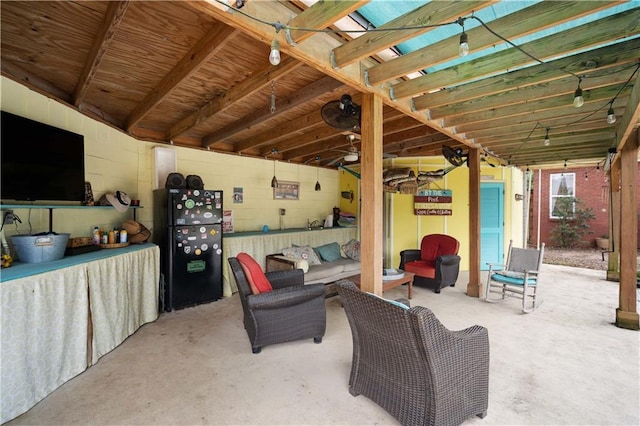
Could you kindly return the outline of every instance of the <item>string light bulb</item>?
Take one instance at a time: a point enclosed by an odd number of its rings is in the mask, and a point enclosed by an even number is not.
[[[546,132],[544,142],[544,146],[549,146],[551,142],[549,136],[549,128],[546,128]]]
[[[468,37],[467,33],[463,31],[461,35],[460,34],[459,54],[462,58],[468,55],[469,51]]]
[[[279,44],[278,40],[273,40],[271,44],[271,48],[269,56],[269,62],[273,65],[275,66],[279,64],[281,60],[281,57],[279,48]]]
[[[616,121],[616,117],[615,112],[612,106],[612,104],[610,104],[607,114],[607,123],[610,124],[614,124]]]
[[[580,86],[581,82],[581,79],[579,79],[578,86],[576,90],[575,89],[573,104],[574,107],[578,108],[582,107],[584,103],[584,99],[582,94],[582,90]]]

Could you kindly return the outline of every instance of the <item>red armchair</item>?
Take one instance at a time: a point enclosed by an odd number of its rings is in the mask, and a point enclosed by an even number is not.
[[[454,238],[450,236],[441,234],[431,234],[423,237],[420,249],[413,249],[405,250],[400,253],[400,269],[414,273],[414,285],[424,286],[429,287],[434,289],[435,293],[440,293],[441,288],[449,286],[454,286],[459,273],[460,256],[457,255],[459,248],[459,242]]]

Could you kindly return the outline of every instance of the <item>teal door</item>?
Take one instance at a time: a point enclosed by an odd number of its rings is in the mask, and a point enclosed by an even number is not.
[[[480,259],[480,270],[489,270],[488,263],[503,263],[504,213],[504,183],[481,183],[480,206],[481,211],[480,213],[481,223],[480,232],[481,236]]]

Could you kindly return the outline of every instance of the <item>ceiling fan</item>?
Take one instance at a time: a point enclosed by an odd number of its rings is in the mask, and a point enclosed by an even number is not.
[[[360,157],[360,151],[354,145],[354,140],[360,139],[360,135],[350,133],[345,136],[349,142],[349,147],[345,150],[332,150],[339,152],[346,154],[345,155],[334,160],[331,164],[335,164],[341,160],[352,163],[358,161]],[[398,156],[395,154],[389,154],[383,153],[383,158],[395,158]]]
[[[341,96],[340,100],[331,101],[322,106],[321,111],[321,115],[323,119],[329,126],[342,130],[350,130],[356,132],[360,132],[360,124],[361,110],[360,106],[352,102],[351,95],[345,94]]]
[[[458,167],[464,165],[468,158],[468,153],[464,154],[461,148],[456,149],[445,145],[442,148],[442,154],[449,163],[453,166]]]

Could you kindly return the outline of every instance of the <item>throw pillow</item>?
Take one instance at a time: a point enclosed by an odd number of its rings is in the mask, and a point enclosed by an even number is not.
[[[360,259],[360,242],[354,239],[352,239],[344,245],[343,244],[342,248],[347,257],[351,258],[351,259],[359,261]]]
[[[302,246],[300,247],[292,247],[283,249],[283,255],[289,258],[296,260],[306,260],[309,265],[317,265],[322,264],[320,260],[313,249],[308,246]]]
[[[251,289],[252,294],[259,294],[260,292],[254,282],[251,275],[251,272],[248,267],[241,263],[240,264],[244,272],[245,276],[245,277]]]
[[[253,281],[252,291],[260,293],[272,291],[272,287],[265,275],[261,267],[251,256],[246,253],[239,253],[236,257],[243,268],[251,285],[251,281]],[[250,274],[246,274],[247,269]]]
[[[325,261],[330,262],[340,259],[342,257],[340,253],[340,245],[336,242],[331,243],[327,244],[314,248],[320,255],[321,259]]]
[[[295,268],[298,269],[302,269],[303,273],[307,273],[309,269],[309,265],[308,261],[304,260],[296,260]]]

